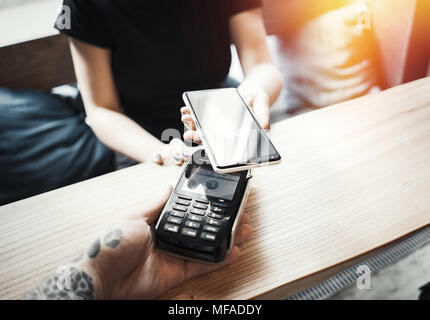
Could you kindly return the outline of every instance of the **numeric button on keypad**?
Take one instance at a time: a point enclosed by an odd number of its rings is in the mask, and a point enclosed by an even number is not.
[[[176,199],[175,203],[181,205],[188,206],[190,205],[190,201],[179,198],[177,199]]]
[[[222,220],[223,218],[223,216],[219,214],[211,212],[211,213],[208,214],[208,216],[215,219]]]
[[[201,234],[201,238],[205,240],[214,241],[216,240],[216,235],[210,233],[204,232]]]
[[[204,216],[206,211],[204,210],[193,208],[189,211],[193,214]]]
[[[175,210],[176,210],[180,211],[185,212],[187,211],[187,207],[182,205],[178,205],[176,204],[171,207]]]
[[[177,233],[179,229],[179,227],[178,226],[169,224],[165,224],[164,229],[165,230],[170,232]]]
[[[185,222],[185,226],[196,229],[199,229],[200,227],[200,223],[193,221],[189,221],[189,220]]]
[[[176,211],[172,211],[171,210],[170,215],[175,217],[182,218],[186,215],[185,214],[184,212]]]
[[[204,219],[200,216],[195,215],[191,214],[188,217],[188,219],[193,221],[200,222]]]
[[[215,226],[211,225],[204,225],[203,230],[214,233],[217,233],[219,230],[219,228]]]
[[[168,222],[175,224],[180,224],[182,223],[182,219],[181,219],[177,217],[169,216],[167,219]]]
[[[211,219],[207,219],[206,222],[208,224],[216,226],[220,226],[221,224],[222,223],[218,220],[217,220],[210,218]]]
[[[200,203],[194,203],[193,206],[195,208],[205,210],[209,207],[208,206],[204,204]]]
[[[222,214],[226,212],[226,210],[227,209],[216,206],[212,206],[211,209],[212,212]]]
[[[197,233],[197,231],[193,229],[185,228],[182,229],[182,234],[189,237],[196,237]]]

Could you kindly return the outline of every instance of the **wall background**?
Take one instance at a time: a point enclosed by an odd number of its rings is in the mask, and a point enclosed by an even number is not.
[[[40,0],[0,0],[0,9],[11,7],[22,4],[27,3],[39,1]]]

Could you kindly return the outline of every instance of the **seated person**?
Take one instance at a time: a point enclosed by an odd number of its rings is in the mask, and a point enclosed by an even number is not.
[[[55,88],[49,92],[44,92],[33,90],[16,90],[4,88],[0,88],[0,205],[23,199],[44,192],[98,176],[115,170],[115,154],[98,140],[92,131],[85,123],[85,111],[78,90],[73,86],[67,85]]]
[[[233,86],[237,86],[253,109],[263,127],[269,127],[269,106],[276,100],[282,86],[282,78],[278,70],[273,66],[265,40],[266,35],[261,15],[260,0],[231,0],[203,1],[197,0],[161,1],[63,0],[70,10],[70,15],[60,14],[56,22],[57,29],[69,36],[74,65],[80,91],[75,90],[72,103],[66,103],[58,96],[46,93],[13,91],[8,89],[0,89],[0,165],[0,205],[28,197],[115,170],[138,162],[153,161],[158,164],[182,164],[184,159],[181,135],[184,128],[180,120],[179,108],[182,104],[182,92],[188,90]],[[230,44],[235,43],[246,78],[240,85],[228,77],[231,59]]]
[[[372,24],[369,7],[365,0],[335,0],[331,1],[309,0],[292,0],[288,1],[274,0],[268,0],[265,8],[268,21],[268,30],[278,35],[277,48],[277,60],[285,80],[286,104],[291,112],[304,108],[319,108],[331,105],[367,94],[379,90],[380,82],[375,62],[377,58],[375,44],[372,33]],[[284,19],[287,14],[290,19]]]
[[[249,218],[245,213],[241,219],[241,223],[237,232],[232,251],[222,263],[213,265],[187,261],[161,253],[154,246],[151,229],[157,220],[172,190],[171,187],[166,196],[160,198],[158,203],[141,213],[136,215],[130,216],[112,227],[103,234],[79,257],[68,265],[70,273],[52,275],[47,281],[24,297],[24,299],[35,299],[39,300],[52,299],[74,299],[78,300],[97,299],[152,299],[160,296],[166,291],[195,276],[213,271],[233,262],[240,254],[239,245],[247,240],[251,235],[252,231],[249,225]]]
[[[67,15],[59,15],[55,27],[71,38],[70,44],[79,87],[84,101],[88,123],[101,141],[114,150],[138,162],[153,161],[158,164],[183,164],[184,158],[181,137],[183,126],[179,118],[179,108],[182,104],[182,92],[189,90],[234,86],[227,78],[231,61],[230,44],[235,43],[245,76],[244,81],[240,84],[239,89],[252,107],[262,127],[269,128],[269,107],[278,97],[282,84],[282,79],[278,70],[274,67],[265,41],[266,35],[260,8],[260,0],[174,1],[122,1],[64,0],[64,4],[70,8],[71,28],[64,21]],[[171,141],[167,146],[162,143]]]

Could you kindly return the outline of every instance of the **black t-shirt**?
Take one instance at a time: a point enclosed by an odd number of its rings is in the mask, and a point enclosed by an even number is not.
[[[120,97],[121,105],[125,112],[144,127],[159,138],[163,128],[181,128],[179,109],[183,104],[181,97],[183,91],[214,87],[227,77],[231,61],[230,48],[229,18],[236,13],[260,6],[260,0],[106,0],[64,0],[64,4],[70,8],[71,28],[60,30],[57,22],[56,27],[63,33],[96,46],[110,49],[112,53],[112,67],[115,83]]]

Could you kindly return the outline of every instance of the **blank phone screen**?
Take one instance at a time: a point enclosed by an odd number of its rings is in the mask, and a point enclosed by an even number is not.
[[[211,152],[215,162],[218,167],[225,168],[240,165],[263,163],[272,161],[280,158],[278,153],[265,133],[258,124],[236,89],[231,88],[227,89],[218,89],[186,92],[186,96],[192,108],[204,140]]]

